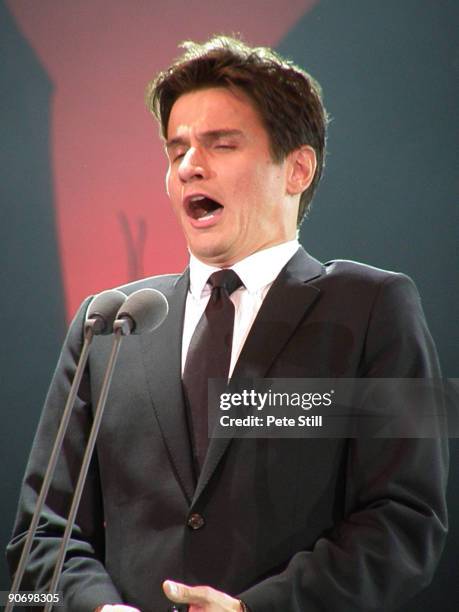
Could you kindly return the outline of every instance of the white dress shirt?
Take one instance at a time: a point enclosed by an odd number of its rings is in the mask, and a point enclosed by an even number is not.
[[[232,293],[231,299],[235,307],[235,316],[231,360],[229,374],[231,376],[238,358],[254,320],[269,289],[281,270],[297,251],[299,244],[297,240],[293,240],[257,252],[231,266],[241,279],[243,286]],[[185,365],[188,348],[195,329],[205,309],[211,294],[211,288],[207,283],[209,276],[220,269],[204,264],[190,253],[190,287],[187,297],[182,342],[182,374]]]

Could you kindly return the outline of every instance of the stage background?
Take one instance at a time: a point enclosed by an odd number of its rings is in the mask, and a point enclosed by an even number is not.
[[[67,3],[56,0],[0,0],[0,160],[2,329],[0,375],[1,428],[0,451],[1,507],[0,546],[3,551],[11,530],[22,474],[47,387],[68,322],[85,295],[141,276],[182,270],[186,262],[185,246],[168,205],[164,190],[165,160],[154,123],[143,106],[144,84],[177,54],[177,42],[189,38],[201,40],[215,32],[240,32],[249,43],[271,45],[302,65],[320,80],[332,119],[326,173],[309,219],[301,229],[301,243],[319,259],[348,258],[407,273],[416,281],[446,376],[458,377],[459,260],[457,246],[459,220],[456,177],[458,81],[459,58],[456,40],[459,6],[456,0],[347,0],[198,1],[194,0],[75,0]],[[439,605],[442,612],[456,611],[459,600],[457,585],[459,558],[459,444],[452,440],[449,492],[451,530],[448,543],[433,584],[404,609],[422,612]],[[0,591],[10,587],[3,558],[0,569]]]

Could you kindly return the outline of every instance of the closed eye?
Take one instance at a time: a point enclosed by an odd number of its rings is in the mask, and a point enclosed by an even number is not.
[[[174,163],[179,161],[185,156],[186,152],[186,150],[180,149],[175,149],[177,150],[172,150],[168,151],[168,155],[170,163]]]

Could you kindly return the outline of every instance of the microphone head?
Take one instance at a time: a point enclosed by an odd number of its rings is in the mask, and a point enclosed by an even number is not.
[[[95,334],[109,334],[113,333],[113,324],[116,318],[118,312],[126,299],[126,295],[121,291],[113,289],[101,292],[93,298],[88,308],[86,315],[86,325],[91,326]]]
[[[117,320],[122,319],[129,319],[132,324],[130,333],[135,334],[140,334],[153,331],[161,325],[165,319],[168,313],[168,303],[166,298],[160,291],[150,288],[146,288],[137,291],[130,295],[123,304],[117,314]]]

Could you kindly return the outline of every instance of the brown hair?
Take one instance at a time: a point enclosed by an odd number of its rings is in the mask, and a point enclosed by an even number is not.
[[[307,211],[322,174],[324,164],[327,118],[327,114],[323,105],[320,85],[306,72],[267,48],[252,48],[237,39],[226,36],[215,36],[203,44],[188,41],[181,45],[186,51],[169,68],[161,72],[149,83],[146,93],[147,106],[159,121],[163,137],[167,139],[167,127],[172,106],[181,95],[199,89],[214,87],[239,88],[252,100],[264,124],[269,136],[273,161],[281,163],[289,153],[303,145],[310,145],[315,151],[317,159],[317,169],[311,185],[301,194],[298,218],[299,226]]]

